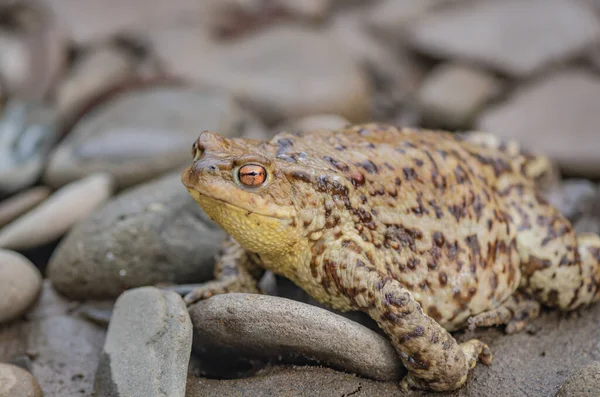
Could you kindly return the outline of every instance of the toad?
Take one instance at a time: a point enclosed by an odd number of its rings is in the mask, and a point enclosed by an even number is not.
[[[447,391],[461,387],[478,360],[487,365],[493,360],[489,346],[475,338],[459,345],[450,332],[458,329],[504,325],[507,332],[518,332],[543,306],[571,311],[600,299],[600,237],[594,234],[576,234],[568,220],[540,196],[541,186],[553,175],[551,164],[545,156],[524,151],[514,142],[501,142],[494,135],[480,132],[457,134],[372,123],[303,133],[282,132],[267,141],[226,139],[211,131],[202,132],[193,146],[193,162],[182,174],[183,184],[207,214],[231,236],[215,265],[215,279],[191,291],[185,298],[188,304],[225,292],[258,292],[256,278],[264,268],[289,279],[320,302],[340,311],[358,310],[368,314],[388,336],[409,374],[401,381],[404,388]]]

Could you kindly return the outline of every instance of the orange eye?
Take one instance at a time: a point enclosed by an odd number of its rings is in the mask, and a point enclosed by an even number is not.
[[[239,181],[244,185],[250,187],[256,187],[262,185],[266,180],[267,172],[266,174],[266,169],[262,166],[254,164],[249,164],[241,167],[238,172]]]

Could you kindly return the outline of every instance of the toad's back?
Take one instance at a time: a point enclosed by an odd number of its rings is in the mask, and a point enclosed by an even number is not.
[[[325,230],[324,244],[342,239],[362,250],[381,271],[398,280],[414,293],[426,313],[449,329],[462,325],[469,316],[498,306],[517,288],[520,276],[514,228],[510,223],[504,204],[496,192],[497,175],[512,174],[511,163],[499,152],[468,144],[449,134],[405,129],[363,126],[337,131],[317,131],[299,135],[283,133],[273,138],[268,146],[277,158],[289,162],[291,167],[301,163],[303,169],[312,170],[311,175],[301,172],[288,172],[288,178],[294,178],[299,190],[306,189],[306,198],[302,206],[324,207],[327,215],[320,224],[317,215],[306,228]],[[315,188],[327,194],[314,194]],[[344,201],[343,208],[333,202]]]

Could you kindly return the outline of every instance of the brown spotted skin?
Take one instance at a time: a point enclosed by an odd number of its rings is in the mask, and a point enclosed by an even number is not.
[[[339,310],[360,310],[369,314],[389,336],[409,372],[402,385],[431,390],[452,390],[461,386],[478,359],[489,364],[492,355],[486,345],[476,340],[459,345],[448,332],[467,326],[485,326],[510,323],[516,313],[538,314],[535,301],[561,309],[573,309],[598,299],[600,240],[597,235],[576,236],[567,220],[538,196],[538,185],[550,177],[551,167],[545,157],[524,153],[514,143],[502,144],[489,134],[454,135],[438,131],[402,129],[380,124],[364,124],[333,131],[316,131],[298,135],[282,132],[267,142],[242,139],[225,139],[212,132],[203,132],[195,144],[195,162],[181,175],[185,185],[204,210],[244,248],[260,266],[287,277],[319,301]],[[248,187],[239,181],[239,168],[249,164],[261,166],[267,173],[264,185]],[[207,296],[206,287],[201,293],[187,297],[189,303]],[[249,263],[248,256],[239,252],[240,263]],[[517,331],[521,323],[510,325]]]

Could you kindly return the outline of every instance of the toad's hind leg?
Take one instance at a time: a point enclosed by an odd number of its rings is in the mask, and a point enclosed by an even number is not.
[[[522,176],[532,181],[540,188],[546,188],[558,182],[560,175],[558,168],[547,156],[529,151],[524,148],[515,140],[504,140],[494,134],[480,131],[472,131],[468,132],[455,134],[459,140],[475,145],[475,155],[479,152],[481,148],[493,150],[485,155],[491,155],[490,159],[494,160],[492,153],[498,152],[512,163],[514,169],[521,173]]]
[[[556,209],[539,196],[533,186],[522,181],[515,181],[511,183],[506,183],[498,189],[504,200],[509,206],[510,214],[517,229],[517,246],[521,262],[521,271],[522,275],[520,290],[547,306],[563,310],[572,310],[599,300],[600,274],[600,237],[594,234],[576,234],[568,220]]]
[[[479,360],[485,364],[491,364],[492,352],[486,344],[476,339],[460,344],[439,324],[425,313],[413,295],[398,281],[376,270],[369,260],[361,254],[341,247],[332,251],[331,257],[323,259],[323,267],[318,269],[318,286],[326,285],[326,294],[321,295],[323,299],[337,302],[338,307],[345,307],[363,311],[373,318],[389,337],[409,373],[402,381],[403,388],[413,388],[440,391],[456,390],[465,383],[469,372]]]
[[[529,320],[538,316],[540,311],[540,303],[534,300],[522,293],[517,292],[512,295],[500,306],[494,309],[479,314],[470,318],[468,322],[469,328],[472,330],[478,327],[487,327],[506,324],[505,332],[509,334],[520,332],[525,326]]]

